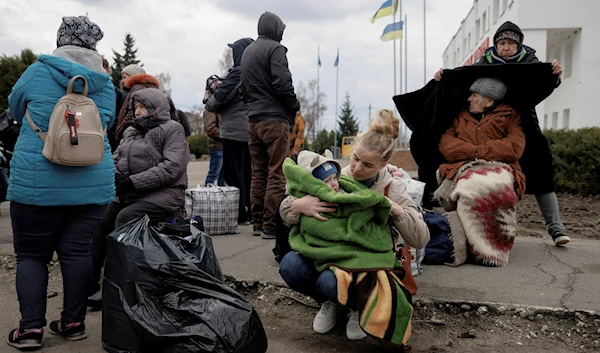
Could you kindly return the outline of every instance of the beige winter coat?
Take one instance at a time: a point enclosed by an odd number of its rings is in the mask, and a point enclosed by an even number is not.
[[[430,237],[429,231],[423,219],[422,214],[418,209],[418,207],[408,194],[405,183],[401,180],[393,177],[385,166],[379,172],[377,179],[370,189],[374,190],[383,195],[387,186],[390,185],[388,197],[399,205],[403,207],[405,212],[399,216],[392,216],[393,225],[400,233],[406,244],[416,248],[424,248],[429,241]],[[289,196],[282,201],[280,208],[280,214],[284,222],[290,225],[297,224],[300,220],[301,215],[292,211],[291,207],[296,198],[292,196]],[[352,177],[349,166],[342,169],[342,175]]]

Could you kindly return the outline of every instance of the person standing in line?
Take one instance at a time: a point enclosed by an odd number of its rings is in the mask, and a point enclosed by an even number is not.
[[[213,186],[216,180],[218,186],[228,186],[224,179],[223,160],[223,151],[222,142],[220,136],[220,128],[219,126],[221,117],[220,114],[211,112],[205,109],[203,113],[204,130],[208,137],[208,148],[210,157],[209,170],[205,182],[205,186]]]
[[[541,131],[536,111],[533,107],[529,115],[533,118],[533,124],[526,124],[527,119],[523,119],[523,129],[528,137],[520,164],[526,177],[526,194],[534,194],[544,219],[548,233],[552,238],[556,246],[562,246],[570,242],[570,238],[565,234],[557,197],[555,191],[554,176],[555,172],[552,155],[548,141]],[[499,27],[494,36],[494,46],[488,48],[484,54],[474,65],[482,65],[516,63],[539,63],[540,61],[535,54],[537,52],[532,48],[523,44],[524,35],[519,27],[514,23],[507,21]],[[560,84],[563,70],[558,60],[552,60],[553,73],[557,75],[557,88]],[[440,80],[444,69],[440,69],[434,76],[434,80]]]
[[[299,152],[303,150],[304,146],[304,135],[306,124],[302,115],[299,110],[296,114],[295,122],[290,135],[290,155],[298,154]]]
[[[11,171],[8,192],[17,265],[16,286],[21,315],[20,326],[9,333],[7,344],[21,350],[40,349],[46,323],[48,265],[56,250],[63,278],[64,303],[60,319],[49,322],[49,332],[73,341],[87,338],[85,326],[87,296],[92,276],[92,262],[90,247],[93,232],[97,228],[108,203],[115,197],[114,175],[115,171],[108,138],[104,137],[104,153],[100,164],[73,167],[53,163],[42,154],[44,144],[30,125],[25,122],[21,128],[10,165]],[[83,76],[87,82],[86,87],[78,78],[73,85],[73,92],[82,93],[86,91],[88,96],[97,106],[102,127],[108,130],[115,120],[115,91],[109,75],[103,69],[101,56],[96,52],[96,43],[104,37],[102,30],[85,16],[63,17],[57,36],[57,47],[51,55],[41,55],[35,63],[28,67],[14,86],[8,99],[11,113],[20,124],[26,115],[43,131],[47,131],[55,105],[65,94],[70,81],[74,76]]]
[[[278,205],[285,193],[285,177],[282,170],[283,161],[289,155],[289,146],[290,130],[296,114],[300,109],[300,105],[296,97],[286,55],[287,49],[280,43],[286,26],[278,16],[266,11],[258,21],[258,39],[247,48],[241,59],[241,94],[248,107],[249,127],[249,148],[252,161],[251,208],[253,223],[253,235],[259,235],[266,239],[276,239],[276,214]]]
[[[241,83],[241,64],[242,56],[247,47],[254,41],[250,38],[243,38],[227,45],[232,49],[233,59],[233,66],[229,71],[227,76],[206,103],[206,110],[221,113],[220,128],[220,135],[223,146],[223,167],[225,180],[227,185],[237,187],[240,191],[240,197],[238,217],[238,225],[250,225],[249,190],[250,186],[247,182],[251,174],[250,165],[250,156],[248,144],[248,108],[241,98],[239,90]]]
[[[107,132],[109,143],[111,147],[111,152],[114,152],[118,146],[118,142],[116,139],[116,124],[113,124]],[[116,102],[116,107],[115,114],[119,113],[122,107],[123,103],[125,99],[125,95],[121,89],[115,86]],[[102,64],[105,71],[110,75],[111,73],[111,69],[107,59],[104,57],[102,57]]]

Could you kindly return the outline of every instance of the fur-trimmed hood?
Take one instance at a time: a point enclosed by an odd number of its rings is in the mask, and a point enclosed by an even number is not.
[[[125,81],[124,85],[126,89],[130,89],[137,84],[142,84],[149,88],[152,88],[148,85],[154,85],[156,89],[160,89],[160,84],[159,80],[155,77],[151,75],[147,74],[137,74],[130,77]]]

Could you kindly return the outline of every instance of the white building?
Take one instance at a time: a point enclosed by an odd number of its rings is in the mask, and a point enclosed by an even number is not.
[[[549,98],[536,107],[542,129],[575,129],[583,127],[600,126],[600,115],[597,101],[600,97],[600,22],[597,17],[600,12],[600,0],[475,0],[471,9],[445,51],[443,59],[444,69],[473,64],[493,42],[493,37],[498,27],[506,21],[510,21],[518,25],[524,33],[524,44],[535,49],[537,57],[542,61],[550,62],[554,59],[558,59],[563,68],[562,83]]]

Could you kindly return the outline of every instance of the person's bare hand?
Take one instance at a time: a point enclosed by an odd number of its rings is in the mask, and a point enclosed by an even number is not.
[[[443,72],[443,68],[441,68],[434,74],[434,78],[436,81],[440,81],[442,77]]]
[[[321,200],[317,197],[310,195],[306,195],[296,200],[292,204],[292,212],[303,214],[303,215],[313,217],[321,221],[327,221],[328,219],[320,215],[320,213],[331,213],[336,211],[337,204],[324,201]]]
[[[562,66],[560,65],[559,61],[555,59],[555,60],[552,61],[553,74],[555,74],[559,76],[559,78],[560,78],[563,72]]]

